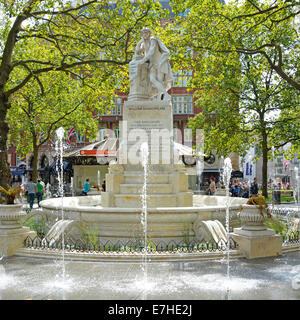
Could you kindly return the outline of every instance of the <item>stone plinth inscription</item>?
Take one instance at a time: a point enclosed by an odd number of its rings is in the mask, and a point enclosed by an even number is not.
[[[140,146],[143,142],[147,142],[149,147],[151,163],[166,163],[164,164],[170,163],[172,157],[171,146],[171,141],[173,138],[173,130],[172,107],[171,103],[168,101],[146,101],[132,102],[130,101],[125,103],[123,113],[123,120],[121,124],[120,139],[123,147],[122,151],[127,153],[127,158],[130,158],[130,163],[138,163],[140,158],[139,153]],[[124,149],[126,145],[127,150]]]

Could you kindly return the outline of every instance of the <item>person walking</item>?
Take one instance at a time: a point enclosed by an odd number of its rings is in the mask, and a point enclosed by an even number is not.
[[[83,191],[84,195],[87,195],[90,190],[90,188],[89,179],[87,178],[85,183],[84,186],[84,190]]]
[[[29,183],[27,183],[28,200],[28,201],[30,205],[30,209],[33,209],[34,200],[35,196],[35,194],[37,190],[35,183],[34,184],[31,177]]]
[[[43,200],[43,195],[45,191],[44,186],[41,182],[41,179],[38,179],[38,181],[36,185],[37,193],[37,197],[38,207],[40,207],[39,203]]]
[[[213,195],[215,194],[216,186],[214,177],[212,177],[214,176],[210,177],[210,184],[208,190],[208,195]]]
[[[104,178],[102,185],[102,189],[104,193],[106,190],[106,180]]]

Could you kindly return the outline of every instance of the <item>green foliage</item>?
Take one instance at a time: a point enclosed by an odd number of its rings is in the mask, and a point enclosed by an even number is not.
[[[49,128],[51,121],[58,125],[54,116],[60,117],[67,108],[73,109],[79,104],[76,115],[69,116],[63,123],[76,123],[77,130],[89,137],[94,137],[96,129],[95,114],[103,112],[104,106],[112,105],[115,90],[128,90],[128,64],[132,57],[135,45],[140,36],[139,31],[146,25],[155,30],[158,22],[165,14],[158,1],[146,0],[138,0],[134,2],[122,0],[112,2],[107,0],[61,1],[19,0],[15,1],[0,0],[1,23],[0,28],[0,149],[5,151],[0,153],[0,185],[7,185],[10,174],[7,162],[7,137],[8,131],[6,121],[10,120],[10,129],[15,128],[10,141],[16,141],[19,151],[29,152],[31,143],[41,130]],[[18,121],[24,114],[29,99],[34,105],[24,124]],[[36,132],[29,135],[17,135],[22,130],[29,131],[34,122],[38,124],[33,128]]]
[[[0,187],[0,192],[4,194],[6,198],[6,203],[9,204],[14,204],[14,201],[16,197],[19,197],[19,191],[18,189],[9,187],[6,189],[1,186]]]
[[[45,217],[40,215],[32,215],[28,214],[31,216],[27,217],[25,217],[22,222],[21,220],[22,225],[30,228],[30,230],[36,231],[37,235],[40,239],[42,239],[46,236],[48,229],[47,225],[47,221]]]
[[[83,235],[83,240],[87,246],[91,245],[92,246],[96,246],[98,241],[98,226],[95,224],[93,224],[83,223],[80,228]]]
[[[273,219],[265,221],[264,224],[269,228],[273,229],[276,233],[277,234],[281,234],[279,235],[285,236],[286,235],[288,231],[288,227],[287,224],[282,221],[273,218]]]
[[[169,45],[174,53],[172,58],[175,70],[193,70],[193,75],[188,84],[196,99],[195,104],[202,112],[190,120],[189,124],[194,130],[203,128],[205,136],[204,152],[209,154],[212,149],[220,156],[229,156],[233,151],[243,157],[250,147],[256,146],[261,153],[256,155],[264,158],[263,173],[263,194],[267,196],[267,159],[272,157],[270,150],[273,145],[277,151],[286,146],[285,154],[290,158],[300,149],[300,107],[299,92],[300,88],[298,71],[299,59],[299,37],[295,19],[299,12],[296,2],[283,0],[267,1],[230,1],[225,4],[218,0],[186,1],[173,0],[173,10],[177,16],[173,23],[169,24],[166,32],[170,37]]]

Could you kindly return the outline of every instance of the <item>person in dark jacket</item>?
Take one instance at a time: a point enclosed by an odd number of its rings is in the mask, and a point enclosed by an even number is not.
[[[232,187],[232,196],[235,197],[239,197],[240,195],[241,187],[238,179],[235,179],[233,184]]]
[[[250,193],[251,196],[257,196],[258,194],[258,188],[257,179],[255,176],[253,183],[251,184]]]
[[[102,189],[104,193],[106,190],[106,180],[104,178],[102,185]]]

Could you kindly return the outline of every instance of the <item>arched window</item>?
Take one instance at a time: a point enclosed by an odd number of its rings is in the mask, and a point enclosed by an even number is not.
[[[187,126],[185,126],[184,131],[184,144],[188,146],[192,146],[193,136],[192,132],[192,128],[190,128]]]
[[[107,129],[104,127],[99,127],[98,132],[98,141],[100,141],[104,140],[104,139],[106,135]]]
[[[49,161],[46,155],[44,154],[43,154],[40,160],[40,168],[47,168],[49,165]]]

